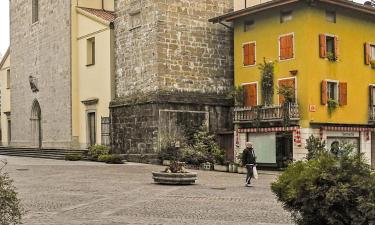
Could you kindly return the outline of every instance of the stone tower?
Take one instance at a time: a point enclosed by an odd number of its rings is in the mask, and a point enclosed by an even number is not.
[[[226,99],[226,94],[233,85],[232,30],[223,26],[210,24],[207,19],[233,11],[233,1],[223,0],[198,1],[193,0],[116,0],[115,41],[116,99],[111,103],[112,135],[112,144],[115,152],[131,155],[156,154],[163,143],[172,138],[175,142],[182,137],[184,128],[191,126],[207,125],[212,132],[218,132],[232,129],[230,110],[231,102]]]

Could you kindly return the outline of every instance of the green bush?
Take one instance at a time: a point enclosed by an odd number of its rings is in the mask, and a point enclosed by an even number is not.
[[[22,209],[20,205],[20,201],[17,196],[17,191],[16,193],[15,188],[13,185],[13,181],[12,181],[7,173],[3,172],[3,169],[6,164],[6,162],[0,162],[1,163],[0,168],[0,224],[4,225],[13,224],[20,224],[21,222],[22,213]]]
[[[103,155],[99,155],[98,157],[98,161],[100,162],[104,162],[110,164],[123,164],[123,162],[121,156],[119,155],[114,154],[114,155],[105,154]]]
[[[272,190],[276,195],[279,201],[283,203],[284,208],[290,211],[296,223],[300,225],[310,225],[314,224],[329,225],[367,225],[375,219],[375,176],[371,171],[368,164],[364,160],[362,155],[356,155],[351,153],[351,147],[348,145],[341,145],[341,153],[339,157],[326,151],[318,153],[308,161],[299,161],[290,165],[272,185]]]
[[[82,159],[82,156],[80,154],[74,153],[70,154],[69,152],[69,154],[65,154],[65,160],[70,161],[78,161]]]
[[[178,161],[181,160],[182,156],[182,152],[180,148],[176,148],[174,143],[169,141],[168,141],[162,145],[161,150],[158,155],[159,159],[163,161],[164,160]]]
[[[100,155],[104,155],[109,154],[110,150],[110,148],[106,146],[100,145],[93,145],[95,146],[90,146],[88,150],[88,155],[89,159],[93,161],[97,161],[99,156]]]
[[[308,150],[307,159],[308,160],[312,159],[317,156],[326,151],[326,142],[321,140],[320,138],[317,138],[312,135],[306,140],[306,147],[304,147]]]

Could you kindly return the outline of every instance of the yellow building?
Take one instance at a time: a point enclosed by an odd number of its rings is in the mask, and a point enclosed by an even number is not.
[[[109,128],[109,104],[114,95],[113,80],[114,72],[113,59],[114,41],[113,37],[114,5],[114,1],[104,1],[80,0],[77,5],[72,4],[72,57],[73,61],[72,66],[72,128],[73,138],[79,143],[81,148],[97,144],[110,145]],[[101,5],[102,2],[106,4]]]
[[[234,112],[236,153],[242,150],[246,141],[254,142],[259,162],[270,165],[285,166],[287,161],[305,158],[307,151],[305,147],[306,139],[312,134],[326,140],[328,150],[335,141],[345,141],[353,143],[358,151],[364,153],[368,160],[375,164],[375,106],[374,96],[375,74],[375,8],[345,0],[318,0],[314,1],[288,0],[258,1],[258,3],[240,0],[235,0],[236,11],[209,20],[215,23],[224,23],[233,22],[234,36],[234,66],[236,86],[243,86],[245,95],[244,107],[237,107]],[[274,61],[273,94],[268,102],[263,101],[267,90],[263,86],[261,73],[259,66],[265,62]],[[283,107],[284,96],[280,96],[278,92],[282,86],[291,88],[294,92],[295,98],[285,111]],[[288,112],[290,120],[286,123],[284,113]]]
[[[0,90],[1,96],[0,105],[1,111],[0,109],[1,127],[1,144],[2,146],[6,146],[10,145],[11,141],[11,120],[10,93],[11,89],[10,76],[11,71],[10,68],[10,50],[8,49],[5,54],[0,63]]]

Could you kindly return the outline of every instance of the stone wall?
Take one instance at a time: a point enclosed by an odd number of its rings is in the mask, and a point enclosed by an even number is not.
[[[142,92],[152,92],[156,90],[172,90],[214,93],[226,92],[233,84],[232,36],[231,30],[219,24],[212,25],[207,19],[229,12],[233,9],[233,1],[223,0],[200,1],[172,0],[167,1],[163,0],[118,0],[116,4],[115,39],[116,45],[116,97],[123,97]]]
[[[199,127],[208,125],[209,131],[215,132],[232,129],[232,122],[230,102],[216,96],[208,97],[201,94],[195,94],[196,98],[190,97],[188,100],[185,96],[177,94],[174,95],[166,94],[164,95],[150,96],[150,101],[137,103],[125,102],[118,104],[112,104],[111,109],[111,121],[112,145],[113,149],[116,153],[129,154],[139,154],[148,155],[157,154],[162,144],[169,140],[183,142],[183,137],[185,134],[185,128]],[[190,92],[190,96],[194,95]]]
[[[39,0],[39,21],[32,24],[32,0],[10,0],[11,57],[11,97],[12,145],[18,145],[29,146],[34,144],[31,121],[32,104],[35,99],[39,102],[41,109],[41,124],[43,147],[69,147],[71,140],[71,69],[70,58],[71,54],[70,47],[70,1],[61,1]],[[40,92],[33,92],[30,87],[29,76],[33,77]]]

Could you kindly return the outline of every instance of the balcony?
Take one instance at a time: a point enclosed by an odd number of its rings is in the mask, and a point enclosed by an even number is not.
[[[245,123],[266,122],[283,122],[285,117],[284,118],[285,112],[288,113],[290,122],[298,122],[300,119],[298,104],[294,103],[288,106],[287,110],[284,109],[283,106],[277,105],[258,107],[238,107],[234,109],[234,123]]]

